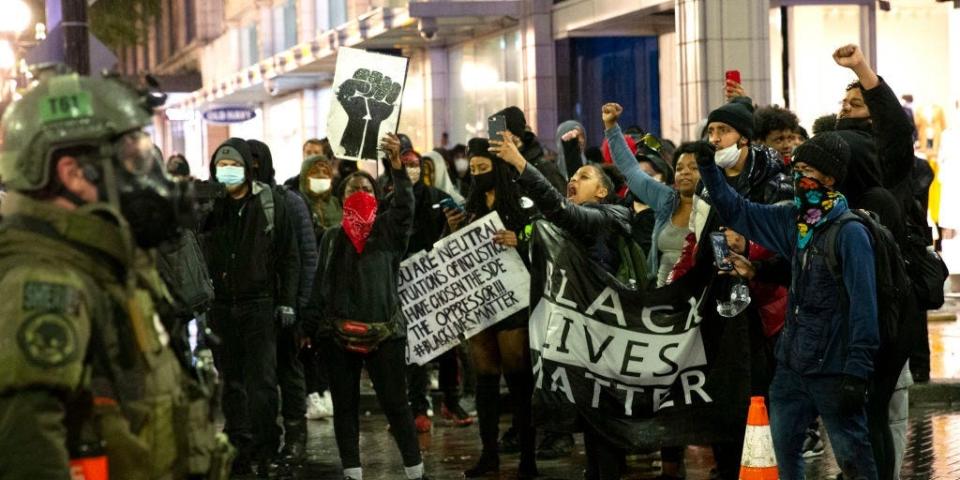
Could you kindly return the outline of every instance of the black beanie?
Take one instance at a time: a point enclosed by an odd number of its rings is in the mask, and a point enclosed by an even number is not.
[[[848,143],[837,132],[822,132],[803,143],[795,149],[792,161],[794,164],[802,162],[835,179],[837,184],[843,183],[846,177],[849,163],[851,158],[851,151]]]
[[[495,159],[495,155],[488,151],[490,146],[488,139],[483,138],[474,138],[469,140],[467,148],[467,156],[468,160],[473,157],[482,157],[490,159],[491,161]]]
[[[505,117],[507,129],[512,134],[518,138],[522,138],[527,124],[523,111],[515,106],[510,106],[496,113],[495,115],[502,115]]]
[[[712,111],[708,117],[708,124],[714,122],[721,122],[731,126],[742,136],[752,141],[754,134],[754,109],[751,98],[741,96],[734,98],[728,103]]]

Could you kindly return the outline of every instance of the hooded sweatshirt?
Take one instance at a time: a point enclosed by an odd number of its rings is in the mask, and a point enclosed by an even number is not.
[[[568,179],[573,176],[580,167],[587,164],[587,160],[580,148],[579,140],[575,139],[565,142],[562,140],[562,136],[575,129],[579,129],[585,134],[586,132],[582,124],[574,120],[568,120],[559,125],[556,133],[557,157],[557,166],[564,178]]]
[[[205,255],[216,295],[215,303],[230,304],[258,300],[269,300],[280,306],[296,307],[300,277],[300,255],[286,203],[275,196],[273,231],[268,231],[268,220],[259,195],[272,195],[270,186],[252,179],[252,151],[245,140],[231,137],[221,145],[233,147],[242,156],[249,190],[245,198],[235,199],[229,195],[216,200],[202,230],[205,234]],[[211,158],[210,167],[211,180],[216,180],[216,164]]]
[[[422,155],[432,160],[435,167],[434,180],[434,187],[449,195],[453,200],[460,204],[464,203],[464,199],[452,181],[447,169],[447,165],[442,155],[438,152],[434,151],[430,151]]]
[[[323,194],[314,194],[309,188],[309,181],[308,172],[324,157],[314,156],[302,161],[299,178],[299,191],[309,206],[314,229],[318,242],[321,240],[324,231],[341,223],[343,214],[341,201],[333,194],[332,179],[330,190]]]

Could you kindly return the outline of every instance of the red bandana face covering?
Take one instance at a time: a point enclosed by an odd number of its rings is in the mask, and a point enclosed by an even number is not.
[[[358,253],[362,253],[373,226],[376,216],[378,206],[376,198],[372,194],[365,192],[356,192],[348,197],[344,203],[343,208],[343,212],[342,227]]]

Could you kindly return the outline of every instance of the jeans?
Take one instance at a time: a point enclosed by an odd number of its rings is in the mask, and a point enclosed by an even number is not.
[[[277,343],[277,374],[281,395],[281,411],[287,443],[294,442],[304,442],[306,438],[306,390],[303,366],[299,358],[300,347],[299,343],[298,326],[287,328],[280,328]]]
[[[413,419],[406,395],[405,357],[406,339],[392,339],[382,342],[377,349],[366,355],[344,351],[332,338],[324,341],[320,349],[330,373],[330,388],[334,409],[334,427],[342,468],[346,469],[360,467],[359,436],[359,401],[361,368],[365,367],[376,391],[378,401],[388,420],[391,432],[399,448],[406,468],[419,465],[422,461]]]
[[[877,480],[878,476],[868,430],[865,408],[851,417],[841,414],[839,389],[842,379],[839,375],[825,376],[803,376],[784,366],[778,366],[770,389],[770,424],[781,480],[804,480],[804,461],[802,457],[802,449],[807,427],[819,414],[828,433],[837,461],[846,480]]]
[[[275,453],[279,439],[279,429],[276,423],[278,401],[276,367],[277,363],[276,326],[273,301],[261,300],[228,305],[218,304],[213,307],[210,317],[212,329],[222,342],[217,346],[216,365],[223,377],[223,413],[226,421],[224,430],[233,444],[240,448],[242,454],[260,458],[269,458]]]

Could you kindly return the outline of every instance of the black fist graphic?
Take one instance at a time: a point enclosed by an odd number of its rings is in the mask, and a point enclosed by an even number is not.
[[[341,144],[347,156],[368,159],[377,159],[376,153],[381,123],[391,115],[401,92],[401,85],[379,72],[361,68],[357,70],[352,77],[341,84],[337,92],[337,99],[348,115],[348,122],[341,138]]]

